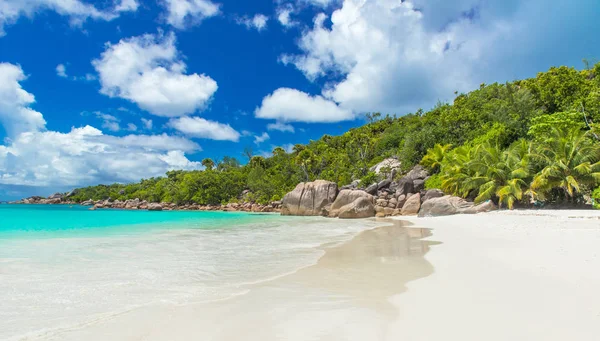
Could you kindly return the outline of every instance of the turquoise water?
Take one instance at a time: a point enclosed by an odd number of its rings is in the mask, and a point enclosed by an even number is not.
[[[180,305],[225,299],[246,293],[248,284],[269,280],[315,263],[322,254],[322,245],[346,241],[360,231],[375,226],[375,222],[334,220],[318,217],[284,217],[274,214],[261,214],[218,212],[161,212],[110,210],[89,211],[88,207],[39,205],[2,205],[0,210],[0,340],[44,339],[57,333],[116,316],[121,313],[159,303]]]
[[[275,218],[274,214],[251,214],[240,212],[219,212],[167,211],[157,212],[122,210],[98,210],[92,211],[87,207],[76,205],[72,206],[62,205],[9,205],[1,204],[0,209],[0,239],[13,238],[26,238],[75,237],[98,235],[147,232],[158,229],[196,228],[201,229],[224,228],[266,220]]]

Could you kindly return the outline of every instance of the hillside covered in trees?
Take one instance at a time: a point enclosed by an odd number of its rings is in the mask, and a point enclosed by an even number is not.
[[[76,201],[110,199],[121,200],[138,198],[152,202],[218,204],[241,200],[240,193],[247,191],[243,199],[262,203],[279,200],[299,182],[320,179],[331,180],[343,186],[358,178],[365,187],[377,180],[377,176],[369,171],[370,167],[386,158],[399,158],[405,171],[420,162],[434,174],[426,183],[428,188],[440,188],[448,193],[479,201],[491,199],[505,207],[533,202],[544,203],[578,203],[589,200],[593,193],[596,200],[600,198],[600,133],[596,122],[600,122],[600,63],[581,71],[563,66],[539,74],[534,78],[502,84],[481,84],[480,88],[466,94],[458,94],[452,103],[440,103],[428,112],[422,110],[400,117],[384,116],[378,113],[367,115],[368,123],[338,136],[326,135],[305,145],[295,145],[291,154],[279,147],[274,149],[271,157],[252,156],[249,152],[247,164],[243,165],[236,158],[227,157],[217,162],[206,158],[202,163],[206,168],[201,171],[170,171],[164,177],[144,179],[138,183],[101,185],[77,189],[69,199]]]

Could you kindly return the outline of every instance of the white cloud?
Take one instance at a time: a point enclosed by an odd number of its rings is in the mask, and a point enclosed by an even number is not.
[[[281,122],[274,122],[276,123],[271,123],[267,125],[267,129],[270,130],[277,130],[283,132],[289,132],[294,133],[295,131],[294,127],[292,125],[283,123]]]
[[[352,112],[341,108],[334,102],[326,99],[321,96],[313,96],[295,89],[285,88],[280,88],[264,98],[260,107],[255,110],[255,117],[265,119],[274,119],[283,122],[335,122],[354,119]]]
[[[147,119],[142,117],[141,121],[144,126],[144,128],[149,129],[147,130],[152,130],[152,120]]]
[[[112,121],[104,121],[101,126],[103,128],[105,128],[113,132],[116,132],[120,130],[120,126],[118,122]]]
[[[254,136],[254,143],[257,144],[257,145],[262,143],[271,138],[270,137],[267,132],[263,132],[262,135],[259,136],[259,135]]]
[[[261,31],[265,29],[266,29],[268,20],[269,19],[266,15],[260,14],[256,14],[253,18],[248,17],[244,17],[236,19],[236,21],[238,24],[246,26],[246,28],[251,29],[256,29],[257,31]]]
[[[128,123],[127,126],[127,130],[133,132],[137,131],[138,127],[134,124],[132,123]]]
[[[27,78],[20,66],[7,63],[0,63],[0,123],[4,128],[8,137],[13,138],[22,132],[44,130],[46,122],[41,113],[34,110],[30,107],[35,101],[34,95],[24,90],[19,83]]]
[[[199,163],[188,161],[183,152],[197,150],[199,147],[189,140],[175,137],[134,135],[119,137],[105,135],[99,130],[90,126],[74,128],[68,133],[48,132],[28,132],[20,134],[12,143],[6,146],[0,146],[0,184],[39,186],[55,186],[59,185],[72,186],[118,181],[125,182],[138,181],[142,178],[163,175],[166,171],[174,169],[193,169],[201,167]]]
[[[107,114],[97,111],[98,112],[94,112],[95,116],[100,119],[102,120],[102,122],[101,127],[109,130],[113,132],[118,132],[121,128],[119,124],[120,120],[114,116],[109,114]]]
[[[319,7],[324,8],[332,4],[339,2],[339,0],[299,0],[299,2],[301,2],[315,6]]]
[[[177,130],[189,136],[199,138],[203,138],[215,140],[225,140],[239,142],[240,134],[229,125],[216,122],[197,117],[186,117],[188,116],[170,120],[167,125],[172,128]]]
[[[167,23],[179,29],[184,29],[188,26],[197,25],[204,19],[218,15],[220,12],[220,5],[208,0],[162,0],[163,5],[167,11],[167,17],[166,19]]]
[[[137,0],[121,0],[119,4],[115,7],[115,11],[120,12],[125,12],[130,11],[135,12],[139,8],[139,4]]]
[[[88,73],[80,79],[87,81],[92,81],[97,80],[97,77],[95,75]]]
[[[583,0],[572,6],[562,2],[549,6],[541,0],[522,2],[515,1],[443,0],[382,0],[378,1],[344,0],[341,8],[329,15],[319,14],[312,29],[304,32],[298,44],[303,53],[296,56],[282,56],[283,63],[293,63],[309,80],[322,79],[326,84],[322,93],[324,97],[339,104],[341,108],[355,112],[379,111],[402,114],[421,108],[428,109],[439,100],[452,100],[454,91],[464,92],[477,87],[482,82],[504,81],[532,76],[552,65],[579,65],[581,56],[596,55],[598,50],[591,47],[590,40],[600,43],[597,37],[589,33],[600,29],[600,24],[591,13],[598,13],[600,5],[597,1]],[[592,39],[548,39],[553,36],[570,37],[588,36]],[[555,22],[565,22],[558,28]],[[563,21],[575,17],[579,19]]]
[[[58,64],[56,68],[56,72],[58,76],[63,78],[67,78],[68,76],[66,72],[66,68],[64,64]]]
[[[0,66],[0,122],[7,132],[9,138],[0,147],[0,185],[39,186],[77,186],[100,183],[137,181],[142,178],[163,175],[167,170],[178,169],[196,169],[201,167],[200,163],[191,161],[185,157],[185,153],[195,152],[202,149],[196,143],[186,138],[163,135],[129,135],[120,137],[103,134],[99,129],[89,126],[73,128],[67,133],[45,130],[45,121],[42,114],[28,107],[34,102],[34,96],[24,90],[19,82],[24,81],[26,77],[19,66],[3,63]],[[108,122],[119,121],[114,116],[96,112],[98,117]]]
[[[108,44],[100,59],[96,59],[92,62],[100,76],[101,92],[111,97],[120,97],[135,103],[141,108],[157,116],[174,117],[193,113],[206,107],[219,86],[212,78],[203,74],[186,74],[186,64],[181,60],[175,45],[176,41],[175,35],[171,33],[165,36],[148,34],[123,40],[116,44]]]
[[[294,8],[291,4],[287,4],[282,6],[281,6],[276,9],[276,14],[278,22],[283,26],[287,28],[293,27],[294,26],[298,24],[298,22],[294,21],[291,17],[291,16],[294,12]]]
[[[134,0],[123,0],[115,4],[114,8],[107,10],[100,10],[88,3],[78,0],[3,0],[0,3],[0,37],[5,35],[5,27],[15,23],[20,17],[24,16],[32,18],[39,13],[48,10],[54,11],[60,15],[68,17],[72,25],[79,26],[88,19],[109,21],[118,17],[120,12],[131,11],[137,10],[137,2]]]

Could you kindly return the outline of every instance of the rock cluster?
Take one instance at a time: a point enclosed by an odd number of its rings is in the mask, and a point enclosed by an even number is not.
[[[137,198],[123,201],[117,200],[101,200],[95,201],[91,199],[78,203],[83,206],[90,206],[90,210],[105,209],[141,210],[158,211],[171,211],[175,210],[194,211],[236,211],[264,213],[271,212],[280,212],[281,208],[281,201],[276,201],[266,205],[251,202],[235,203],[231,203],[224,205],[205,205],[189,204],[179,205],[172,203],[154,203],[141,200]],[[70,194],[64,195],[57,193],[45,198],[36,196],[23,199],[15,202],[11,202],[11,204],[53,204],[76,205],[79,204],[68,199]]]
[[[478,205],[460,198],[446,195],[439,189],[424,190],[424,184],[430,174],[421,166],[417,166],[397,181],[386,179],[364,187],[357,181],[342,187],[338,194],[336,183],[320,180],[299,184],[294,190],[286,195],[282,202],[282,215],[321,215],[330,217],[349,218],[381,217],[403,215],[431,216],[457,214],[467,214],[485,212],[497,209],[491,201]]]
[[[22,199],[20,201],[10,202],[13,204],[77,204],[67,198],[71,195],[64,195],[60,193],[56,193],[46,198],[38,196],[34,196]]]
[[[90,210],[103,209],[114,209],[137,210],[160,211],[172,211],[176,210],[185,211],[222,211],[233,212],[237,211],[262,213],[275,212],[280,212],[281,206],[281,202],[275,202],[265,205],[250,202],[242,203],[231,203],[224,205],[199,205],[195,204],[181,205],[177,205],[173,203],[152,203],[145,201],[141,201],[138,199],[129,199],[131,200],[121,201],[117,200],[113,201],[109,200],[104,200],[98,201],[88,200],[81,203],[84,206],[91,206]]]

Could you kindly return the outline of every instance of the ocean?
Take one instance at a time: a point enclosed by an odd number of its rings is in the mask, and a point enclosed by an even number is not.
[[[226,300],[248,293],[250,286],[282,277],[316,263],[324,253],[324,248],[348,241],[360,232],[381,225],[374,220],[343,221],[318,217],[283,217],[276,214],[262,214],[219,212],[161,212],[106,210],[89,211],[87,207],[42,205],[0,205],[0,326],[0,340],[51,339],[64,331],[80,329],[135,310],[158,305],[181,306]]]

